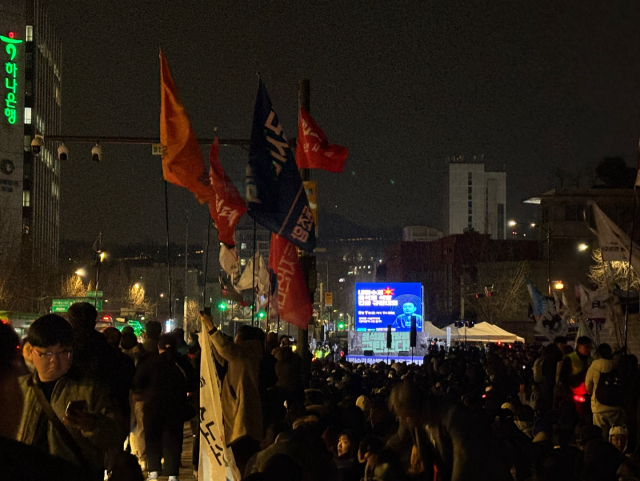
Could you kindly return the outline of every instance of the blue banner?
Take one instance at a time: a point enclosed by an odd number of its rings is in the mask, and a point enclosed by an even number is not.
[[[282,128],[263,83],[260,79],[258,93],[255,106],[246,182],[248,213],[254,220],[271,231],[284,237],[300,248],[309,251],[313,250],[316,242],[314,220],[294,157]]]

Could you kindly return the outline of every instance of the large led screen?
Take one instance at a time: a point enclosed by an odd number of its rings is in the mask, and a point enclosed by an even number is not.
[[[410,332],[412,319],[415,315],[416,323],[416,329],[419,333],[423,328],[423,310],[422,287],[420,283],[356,283],[355,308],[355,331],[386,331],[389,324],[394,332]]]

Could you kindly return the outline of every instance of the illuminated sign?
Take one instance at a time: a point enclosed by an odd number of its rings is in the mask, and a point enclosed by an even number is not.
[[[411,328],[412,318],[415,318],[417,332],[421,332],[423,328],[423,314],[422,285],[418,283],[356,283],[355,327],[355,331],[387,331],[387,326],[391,326],[392,331],[401,332],[409,332]]]
[[[17,45],[22,43],[23,41],[15,38],[14,32],[9,32],[7,36],[0,35],[0,39],[5,45],[4,50],[8,57],[4,65],[4,86],[6,90],[4,98],[4,114],[9,124],[16,124],[17,120],[17,111],[16,107],[17,103],[18,79],[18,68],[16,60],[17,52]]]

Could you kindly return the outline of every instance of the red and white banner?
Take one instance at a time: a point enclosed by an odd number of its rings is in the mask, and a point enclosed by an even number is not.
[[[277,304],[282,319],[302,329],[307,329],[308,325],[313,313],[311,302],[298,255],[296,246],[283,237],[272,233],[269,260],[269,266],[277,276],[277,289],[278,293]]]
[[[215,200],[209,203],[210,212],[213,219],[218,230],[218,237],[221,242],[228,245],[235,245],[234,234],[235,228],[242,215],[246,212],[247,208],[245,203],[234,184],[226,174],[219,161],[219,143],[217,135],[210,148],[209,159],[210,166],[209,175],[211,186],[215,194]]]
[[[300,107],[298,134],[296,145],[296,162],[299,168],[320,169],[336,173],[342,172],[348,155],[348,149],[339,145],[329,144],[327,138],[322,130],[316,123],[307,111]]]

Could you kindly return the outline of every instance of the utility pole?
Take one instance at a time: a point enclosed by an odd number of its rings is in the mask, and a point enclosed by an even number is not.
[[[316,277],[316,260],[315,255],[302,251],[300,257],[302,267],[310,298],[313,303],[317,281]],[[308,344],[308,330],[298,329],[298,344],[305,369],[305,377],[307,377],[309,372],[311,359]],[[298,99],[299,104],[298,113],[301,107],[310,113],[310,80],[304,79],[299,82]],[[310,173],[309,169],[300,169],[300,173],[303,183],[310,180]]]
[[[185,259],[184,282],[184,301],[183,328],[185,335],[189,332],[188,327],[188,236],[189,216],[189,212],[187,211],[186,219],[185,234]],[[206,287],[206,278],[205,280],[205,289]]]
[[[94,307],[98,308],[98,298],[99,280],[99,276],[100,266],[102,259],[102,230],[101,230],[98,237],[97,244],[97,249],[94,249],[95,253],[96,262],[95,285],[95,290]]]

